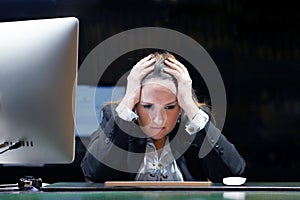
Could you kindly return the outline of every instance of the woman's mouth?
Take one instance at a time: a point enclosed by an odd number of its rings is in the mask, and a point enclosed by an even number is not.
[[[151,127],[152,130],[159,131],[165,128],[163,127]]]

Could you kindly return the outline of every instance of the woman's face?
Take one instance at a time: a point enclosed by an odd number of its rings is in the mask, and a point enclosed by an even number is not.
[[[174,90],[175,84],[168,80],[164,80],[159,82],[151,82],[147,83],[142,87],[141,91],[140,102],[136,105],[137,113],[139,117],[139,123],[141,127],[145,134],[155,140],[158,140],[163,138],[172,131],[178,119],[180,111],[180,108],[178,104],[176,94],[174,94]]]

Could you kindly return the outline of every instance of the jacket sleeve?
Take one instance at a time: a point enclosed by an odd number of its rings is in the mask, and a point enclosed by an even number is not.
[[[105,106],[102,110],[102,120],[100,125],[96,131],[92,135],[84,157],[81,162],[81,167],[84,174],[87,179],[94,182],[103,182],[111,180],[119,180],[126,179],[126,173],[120,171],[117,167],[124,165],[126,162],[126,155],[121,155],[126,153],[127,143],[127,135],[121,131],[117,131],[118,127],[116,125],[115,121],[114,106]]]
[[[208,122],[204,129],[197,133],[195,137],[189,150],[191,157],[189,158],[191,167],[192,169],[191,173],[195,176],[204,176],[200,173],[205,173],[209,180],[216,182],[222,182],[223,177],[236,176],[241,176],[244,172],[246,164],[243,158],[238,152],[233,144],[229,142],[226,138],[221,132],[212,122]],[[195,167],[195,164],[201,167],[201,172],[199,171],[199,167]]]

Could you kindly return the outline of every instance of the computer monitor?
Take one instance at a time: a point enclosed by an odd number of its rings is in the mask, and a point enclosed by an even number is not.
[[[75,148],[75,94],[77,81],[78,47],[78,29],[79,23],[77,19],[73,17],[62,17],[64,18],[41,19],[0,23],[0,164],[19,164],[23,165],[27,164],[31,165],[52,164],[69,163],[73,161]]]

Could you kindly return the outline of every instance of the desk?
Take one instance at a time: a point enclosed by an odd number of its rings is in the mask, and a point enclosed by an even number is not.
[[[247,200],[255,200],[257,199],[262,200],[266,199],[279,200],[300,199],[300,183],[247,183],[243,186],[236,187],[228,186],[224,186],[220,184],[214,184],[209,187],[173,188],[159,188],[155,187],[143,188],[133,187],[108,188],[103,186],[103,184],[89,183],[57,183],[44,188],[40,191],[36,192],[24,191],[10,191],[0,192],[0,199],[7,200],[23,199],[38,200],[42,199],[46,200],[65,199],[69,200],[78,199],[103,199],[107,200],[111,199],[116,200],[136,200],[134,199],[143,200],[193,200],[197,199],[206,200],[226,199]]]

